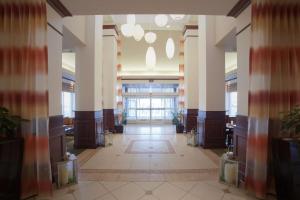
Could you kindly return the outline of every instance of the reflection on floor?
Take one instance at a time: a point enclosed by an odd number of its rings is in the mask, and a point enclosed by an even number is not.
[[[210,150],[206,150],[196,147],[191,147],[186,145],[186,139],[184,135],[176,134],[173,126],[169,125],[157,126],[130,125],[126,127],[126,133],[119,135],[113,135],[114,142],[113,146],[103,148],[86,150],[80,154],[78,158],[80,167],[79,174],[79,183],[80,184],[55,191],[53,199],[64,200],[87,200],[91,199],[106,200],[214,200],[246,200],[255,199],[250,197],[242,190],[222,184],[218,182],[218,156]]]

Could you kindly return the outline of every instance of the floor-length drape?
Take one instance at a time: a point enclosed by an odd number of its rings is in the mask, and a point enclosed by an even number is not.
[[[48,110],[47,61],[47,30],[46,7],[46,0],[0,0],[0,99],[0,105],[8,108],[14,114],[19,115],[27,121],[22,124],[21,132],[25,141],[24,158],[22,172],[22,196],[26,197],[38,194],[42,195],[51,193],[51,177],[49,151],[48,126]]]
[[[289,110],[295,105],[300,104],[300,0],[252,0],[252,44],[250,52],[250,81],[249,104],[249,118],[247,148],[246,177],[246,187],[255,193],[257,197],[264,198],[268,189],[270,177],[270,171],[271,147],[270,143],[272,138],[278,135],[280,130],[280,112]]]

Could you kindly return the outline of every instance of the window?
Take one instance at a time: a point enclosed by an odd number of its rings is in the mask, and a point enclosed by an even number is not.
[[[62,92],[62,112],[64,117],[67,117],[74,118],[75,102],[75,93],[69,92]]]
[[[226,92],[225,99],[226,97],[226,114],[230,116],[231,117],[235,117],[237,114],[237,92]]]

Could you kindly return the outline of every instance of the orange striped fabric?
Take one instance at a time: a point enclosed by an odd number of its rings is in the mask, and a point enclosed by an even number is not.
[[[3,106],[11,110],[13,114],[19,115],[28,121],[22,123],[21,133],[25,141],[24,156],[22,174],[22,198],[26,198],[35,195],[46,196],[50,196],[52,186],[49,147],[48,124],[48,84],[47,31],[46,0],[0,0],[0,34],[1,38],[0,43],[0,106]]]
[[[250,52],[250,72],[249,111],[249,115],[246,164],[246,185],[247,189],[255,193],[258,198],[265,198],[272,178],[270,170],[270,159],[271,152],[270,143],[272,138],[279,135],[280,120],[280,112],[289,110],[295,105],[300,105],[300,21],[300,0],[252,0],[252,44]]]

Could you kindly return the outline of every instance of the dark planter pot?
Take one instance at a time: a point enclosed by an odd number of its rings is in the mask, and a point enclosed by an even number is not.
[[[116,125],[115,128],[116,133],[123,133],[124,128],[123,125]]]
[[[20,199],[21,189],[21,174],[23,157],[24,141],[20,137],[16,139],[10,139],[0,140],[0,199],[6,200],[7,199],[15,200]]]
[[[184,131],[184,126],[181,124],[177,125],[176,126],[176,133],[183,133]]]
[[[292,139],[286,138],[288,139],[272,139],[272,146],[273,150],[272,155],[273,168],[275,177],[276,188],[277,198],[279,200],[300,200],[300,139]]]

